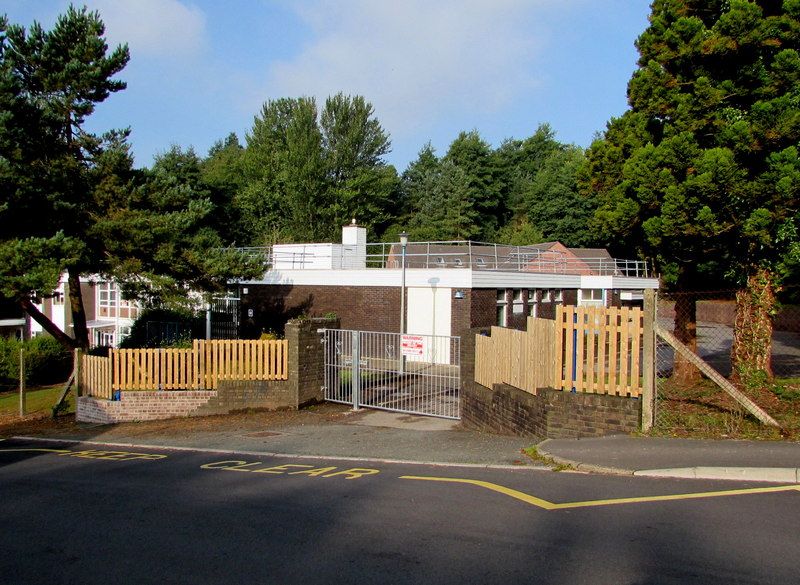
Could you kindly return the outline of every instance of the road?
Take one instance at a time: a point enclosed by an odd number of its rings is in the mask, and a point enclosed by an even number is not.
[[[495,469],[379,463],[51,443],[0,441],[0,575],[4,584],[233,583],[519,583],[590,584],[701,583],[797,583],[800,552],[800,492],[797,487],[557,473],[530,469]]]

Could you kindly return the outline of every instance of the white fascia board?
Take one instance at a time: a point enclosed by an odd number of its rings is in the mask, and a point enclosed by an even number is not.
[[[240,285],[291,285],[326,286],[399,287],[402,282],[402,269],[371,269],[349,270],[342,269],[330,270],[298,269],[300,270],[272,270],[267,272],[262,279],[241,281]],[[428,287],[433,286],[449,288],[470,288],[469,270],[449,269],[406,269],[406,287]]]
[[[635,290],[654,289],[659,289],[660,285],[658,278],[647,278],[625,277],[613,276],[615,277],[611,277],[611,286],[608,288],[617,289]]]
[[[511,272],[448,268],[436,269],[406,269],[406,287],[426,287],[435,286],[447,288],[487,288],[494,289],[513,288],[544,289],[577,289],[581,288],[632,289],[658,288],[658,279],[603,276],[589,276],[523,272]],[[260,279],[240,281],[239,285],[278,285],[392,287],[401,286],[402,269],[371,269],[355,270],[337,269],[318,269],[270,270]]]
[[[524,288],[531,289],[576,289],[580,287],[580,275],[571,275],[525,272],[512,272],[492,271],[472,270],[472,288],[491,288],[495,289],[514,288],[520,289]]]

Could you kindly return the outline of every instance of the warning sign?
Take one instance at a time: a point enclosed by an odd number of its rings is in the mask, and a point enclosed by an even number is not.
[[[407,356],[423,356],[425,349],[425,338],[421,335],[413,335],[403,334],[401,337],[401,354]]]

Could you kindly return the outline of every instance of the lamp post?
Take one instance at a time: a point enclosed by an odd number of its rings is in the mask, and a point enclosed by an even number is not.
[[[405,371],[405,355],[402,355],[402,335],[406,333],[406,313],[405,304],[406,282],[406,255],[408,240],[408,234],[404,231],[399,234],[401,246],[401,321],[400,319],[401,347],[400,372],[402,375]]]
[[[401,266],[402,270],[401,285],[401,317],[400,330],[401,334],[406,333],[405,324],[406,326],[405,305],[406,273],[406,255],[408,240],[408,234],[404,231],[400,233],[401,253]]]

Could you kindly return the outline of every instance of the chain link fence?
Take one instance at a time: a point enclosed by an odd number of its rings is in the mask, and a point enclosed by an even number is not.
[[[680,436],[777,438],[778,430],[760,424],[721,388],[702,375],[699,369],[674,352],[671,346],[657,336],[656,357],[656,389],[655,432]],[[731,348],[733,343],[736,306],[735,290],[697,293],[658,293],[657,318],[660,327],[673,333],[718,372],[727,378],[731,376]],[[780,306],[773,319],[771,362],[774,378],[744,385],[737,382],[737,387],[782,424],[784,434],[800,439],[800,305],[786,303]]]

